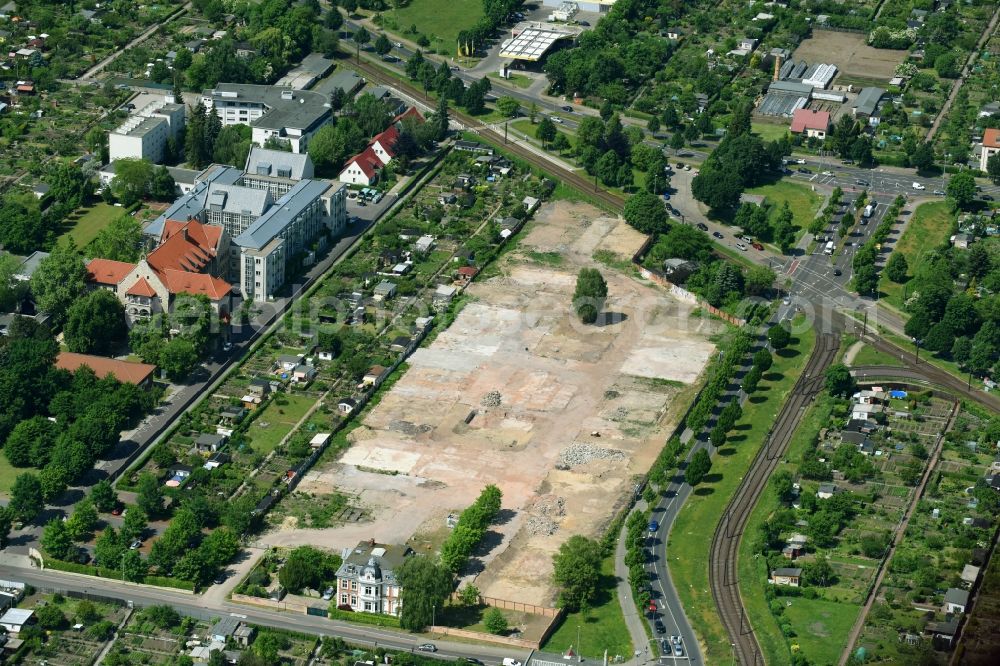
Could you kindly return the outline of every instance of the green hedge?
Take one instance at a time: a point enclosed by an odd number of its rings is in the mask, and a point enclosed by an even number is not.
[[[122,579],[120,570],[90,565],[62,561],[46,557],[44,564],[45,568],[120,581]],[[192,591],[196,590],[194,584],[188,581],[151,575],[147,575],[141,582],[141,584]]]
[[[386,627],[400,628],[400,623],[398,618],[394,616],[361,612],[355,612],[342,610],[331,604],[328,613],[328,618],[332,620],[341,620],[355,623]]]

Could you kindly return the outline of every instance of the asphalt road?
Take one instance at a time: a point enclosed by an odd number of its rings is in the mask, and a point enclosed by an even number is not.
[[[499,665],[504,657],[512,657],[526,663],[532,653],[525,649],[453,642],[425,635],[412,635],[399,631],[326,619],[322,617],[263,609],[226,602],[212,603],[200,597],[167,589],[121,583],[105,579],[97,580],[56,571],[41,571],[0,564],[0,577],[24,582],[41,590],[86,593],[121,599],[140,607],[162,604],[168,604],[182,614],[205,620],[229,616],[234,616],[255,624],[324,636],[337,636],[356,644],[378,646],[413,652],[418,645],[430,642],[438,648],[433,657],[452,660],[465,657],[478,658],[489,666]]]

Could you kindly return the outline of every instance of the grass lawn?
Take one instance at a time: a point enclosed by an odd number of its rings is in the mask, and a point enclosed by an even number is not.
[[[417,31],[425,36],[431,41],[434,48],[447,48],[450,53],[455,53],[457,38],[460,31],[473,27],[483,14],[482,0],[413,0],[408,6],[383,13],[384,18],[389,19],[387,25],[391,30],[391,21],[396,23],[395,32],[412,39],[417,36],[407,33],[411,26],[416,26]]]
[[[710,590],[708,566],[710,548],[715,526],[771,427],[786,397],[804,366],[815,340],[815,332],[810,329],[793,337],[793,342],[779,355],[775,355],[773,367],[766,373],[757,391],[744,406],[743,415],[727,443],[714,458],[712,468],[704,483],[691,494],[677,518],[670,534],[668,548],[671,575],[676,584],[681,601],[704,646],[706,664],[723,663],[730,658],[730,644],[720,619]]]
[[[315,398],[293,394],[283,394],[267,405],[263,413],[252,423],[247,432],[247,436],[251,445],[255,452],[266,455],[276,448],[281,439],[291,431],[294,426],[305,414],[312,405],[316,402]],[[261,423],[267,423],[267,427],[262,427]],[[285,402],[285,404],[278,404],[278,400]]]
[[[819,210],[822,200],[820,196],[811,190],[809,186],[804,185],[785,180],[781,180],[777,182],[748,189],[747,193],[765,196],[774,207],[774,216],[787,200],[793,215],[793,225],[803,231],[815,217]]]
[[[942,201],[922,204],[915,211],[904,233],[895,247],[894,252],[900,252],[906,257],[910,275],[927,253],[945,243],[950,235],[954,218],[948,203]],[[904,305],[904,285],[896,283],[888,279],[883,272],[879,288],[891,305],[902,310]]]
[[[82,248],[95,238],[98,233],[113,220],[120,216],[125,214],[123,209],[106,203],[102,202],[89,206],[84,206],[72,212],[66,219],[66,224],[69,228],[63,233],[61,237],[72,237],[78,247]]]
[[[852,364],[854,366],[864,366],[869,365],[892,366],[899,367],[903,365],[902,361],[898,357],[884,353],[868,345],[864,345],[858,352],[855,357]]]
[[[23,469],[13,467],[4,455],[0,455],[0,495],[8,496],[11,489],[17,476],[27,471],[35,471],[37,470]]]
[[[545,651],[565,653],[571,645],[582,656],[595,659],[601,659],[606,649],[610,660],[617,654],[627,658],[632,654],[633,649],[617,595],[613,556],[609,556],[602,562],[602,575],[599,587],[598,597],[590,611],[566,614],[560,626],[551,635],[542,647]],[[581,645],[577,647],[578,626]]]
[[[797,636],[791,640],[813,664],[833,664],[837,663],[843,650],[845,640],[860,612],[860,606],[817,599],[798,598],[787,598],[792,604],[785,607],[785,614],[796,629]]]
[[[752,132],[758,135],[763,141],[771,141],[783,138],[788,132],[788,126],[782,124],[762,123],[753,122],[752,124]]]
[[[798,643],[806,657],[813,663],[833,663],[860,608],[856,605],[822,600],[791,599],[796,612],[787,606],[785,615],[798,637],[786,640],[769,607],[764,591],[768,574],[766,562],[759,556],[758,530],[761,524],[779,508],[778,498],[769,489],[764,492],[752,513],[744,532],[745,538],[740,542],[739,558],[740,592],[765,657],[765,662],[771,664],[788,663],[791,658],[789,642]],[[798,461],[828,420],[834,402],[825,395],[809,407],[793,436],[783,460]],[[823,623],[826,627],[814,626],[815,620],[801,613],[805,602],[826,604],[826,614],[835,609],[837,618],[851,616],[844,627],[834,634],[830,623]],[[820,658],[826,654],[815,652],[817,648],[826,638],[835,654],[829,659]],[[781,461],[774,472],[784,469],[796,473],[797,465]],[[778,597],[784,602],[790,598]]]
[[[530,77],[519,74],[512,74],[506,79],[502,78],[498,73],[490,72],[488,75],[489,78],[515,87],[525,89],[530,87],[533,81]]]

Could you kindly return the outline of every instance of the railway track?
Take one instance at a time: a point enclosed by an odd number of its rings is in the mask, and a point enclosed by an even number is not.
[[[488,139],[531,165],[555,175],[565,183],[601,202],[616,212],[620,212],[624,204],[624,198],[600,188],[595,188],[593,182],[577,173],[566,169],[541,157],[531,150],[517,143],[504,143],[504,135],[490,128],[475,118],[453,108],[448,108],[449,115],[475,133]],[[363,60],[354,65],[372,79],[400,90],[432,108],[436,107],[437,101],[429,97],[418,88],[405,81],[392,77],[384,72],[378,67]]]
[[[820,335],[803,371],[777,418],[772,430],[730,502],[713,535],[709,563],[710,584],[719,614],[733,644],[735,663],[747,665],[765,663],[751,623],[745,613],[738,585],[738,551],[743,532],[751,512],[767,484],[770,475],[784,454],[805,408],[824,385],[826,368],[832,364],[839,346],[839,336],[826,333]]]

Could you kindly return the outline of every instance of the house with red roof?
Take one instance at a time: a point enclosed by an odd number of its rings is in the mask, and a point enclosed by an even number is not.
[[[983,134],[982,147],[980,158],[980,168],[983,172],[987,171],[989,159],[1000,152],[1000,129],[990,128],[985,130]]]
[[[370,145],[365,150],[349,159],[338,176],[338,180],[356,185],[370,186],[378,181],[379,172],[384,165]]]
[[[807,109],[798,109],[794,112],[790,128],[790,132],[794,134],[803,134],[807,137],[814,137],[820,139],[825,139],[831,125],[830,113],[825,111],[818,111]]]
[[[221,226],[203,224],[195,220],[184,221],[168,220],[164,224],[158,247],[134,264],[97,258],[88,262],[88,282],[92,287],[112,290],[123,304],[131,321],[146,318],[158,313],[172,311],[178,295],[186,294],[206,296],[219,316],[227,319],[232,309],[232,286],[219,277],[225,272],[230,243],[229,236]]]
[[[397,145],[403,121],[410,120],[419,123],[425,122],[423,116],[415,108],[411,107],[395,117],[387,129],[373,137],[364,151],[349,159],[338,176],[338,180],[356,185],[369,186],[377,182],[379,171],[390,163],[397,155]]]

